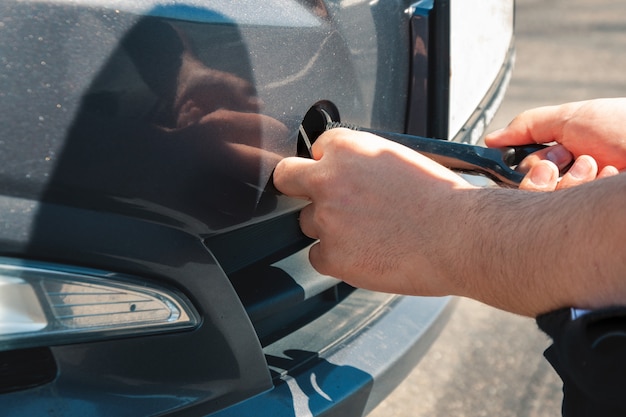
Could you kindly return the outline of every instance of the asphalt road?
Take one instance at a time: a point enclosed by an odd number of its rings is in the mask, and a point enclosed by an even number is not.
[[[477,417],[481,416],[516,417],[560,417],[561,382],[541,354],[550,342],[537,328],[533,320],[504,313],[469,300],[461,300],[450,322],[427,355],[396,390],[371,413],[369,417]],[[517,114],[526,109],[539,106],[600,97],[626,96],[626,2],[622,0],[517,0],[516,30],[517,62],[512,81],[502,106],[488,130],[503,127]]]

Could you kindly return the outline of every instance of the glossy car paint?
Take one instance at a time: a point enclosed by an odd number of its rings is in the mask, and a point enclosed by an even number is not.
[[[355,2],[349,7],[338,9],[331,20],[325,7],[305,7],[297,2],[282,2],[274,7],[241,4],[237,9],[214,1],[192,13],[195,21],[142,17],[124,11],[123,4],[104,9],[53,2],[9,2],[3,4],[5,61],[3,103],[21,111],[5,112],[3,166],[2,183],[12,194],[27,197],[46,195],[45,199],[85,206],[109,206],[117,212],[131,213],[139,208],[158,214],[162,223],[182,224],[204,234],[245,222],[259,215],[256,205],[259,189],[263,188],[278,157],[294,154],[296,130],[309,107],[322,99],[334,102],[345,121],[397,130],[403,129],[407,88],[406,23],[403,4],[371,7],[365,2]],[[145,14],[163,16],[191,13],[186,7],[154,5],[143,9]],[[229,155],[223,144],[245,140],[241,145],[256,150],[250,155]],[[180,54],[185,50],[192,75],[179,83]],[[385,49],[382,57],[377,56],[378,43],[393,43],[398,47]],[[247,168],[233,175],[231,164],[242,164]],[[375,18],[393,31],[377,30]],[[279,25],[272,10],[284,10]],[[258,25],[267,15],[270,25]],[[360,28],[365,36],[345,28]],[[251,22],[250,10],[260,13]],[[202,88],[210,91],[210,98],[204,98]],[[223,114],[213,115],[215,109],[223,109]],[[10,138],[18,130],[19,139]],[[201,116],[212,115],[201,123]],[[206,178],[216,178],[208,185]]]
[[[278,159],[296,154],[298,128],[306,112],[316,103],[333,103],[343,122],[395,131],[405,130],[410,71],[409,1],[373,1],[346,0],[192,1],[182,5],[151,1],[8,1],[0,3],[0,150],[0,255],[8,257],[122,273],[186,294],[204,321],[193,331],[51,347],[58,373],[52,382],[33,388],[0,394],[0,409],[9,416],[57,414],[82,416],[191,415],[319,415],[359,415],[373,407],[419,358],[440,329],[449,309],[449,299],[400,298],[355,291],[335,308],[311,321],[290,336],[261,344],[247,312],[228,275],[241,262],[220,251],[239,230],[260,230],[245,247],[297,248],[272,268],[291,277],[297,297],[304,297],[315,285],[330,286],[329,279],[317,277],[305,260],[308,240],[298,233],[296,212],[304,203],[278,195],[267,184]],[[259,288],[273,285],[263,271],[252,269],[247,281],[257,279]],[[279,233],[265,224],[287,218]]]

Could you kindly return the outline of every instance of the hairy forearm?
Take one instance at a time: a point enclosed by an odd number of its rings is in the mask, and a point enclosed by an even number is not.
[[[533,193],[514,190],[492,189],[470,190],[462,194],[472,213],[459,213],[460,239],[456,242],[458,253],[466,254],[445,265],[449,279],[454,281],[457,294],[473,298],[502,309],[525,315],[534,316],[561,307],[593,308],[626,303],[626,173],[615,177],[596,181],[582,186],[551,193]],[[473,221],[464,223],[463,216]]]

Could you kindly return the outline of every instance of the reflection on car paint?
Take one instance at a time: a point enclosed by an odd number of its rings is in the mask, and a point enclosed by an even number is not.
[[[69,201],[81,205],[102,195],[108,196],[110,201],[91,201],[96,205],[131,199],[137,205],[146,204],[184,212],[188,207],[196,207],[207,212],[188,213],[217,226],[247,219],[256,213],[261,193],[269,178],[261,176],[261,165],[275,165],[281,156],[261,148],[262,136],[285,137],[288,129],[279,121],[261,113],[262,105],[251,82],[244,78],[250,74],[236,74],[210,67],[196,56],[183,24],[179,26],[154,18],[146,18],[134,26],[104,67],[84,97],[49,186],[47,199]],[[235,28],[223,28],[223,42],[232,48],[244,48]],[[200,200],[200,205],[191,203]]]

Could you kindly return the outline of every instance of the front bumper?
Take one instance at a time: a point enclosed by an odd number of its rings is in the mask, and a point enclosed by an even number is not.
[[[280,372],[280,366],[289,367],[289,363],[294,357],[312,353],[299,349],[290,349],[276,352],[285,347],[268,346],[265,350],[269,363],[277,373],[274,388],[262,394],[211,415],[216,417],[237,416],[350,416],[365,415],[387,396],[418,362],[436,338],[453,310],[455,300],[450,298],[433,298],[393,296],[358,289],[346,299],[343,308],[359,306],[358,310],[367,310],[369,306],[378,303],[380,307],[348,337],[340,341],[326,351],[312,356],[309,366],[287,372]],[[336,320],[346,320],[339,306],[289,337],[293,340],[300,340],[300,344],[306,343],[306,334],[314,334],[331,325]]]

